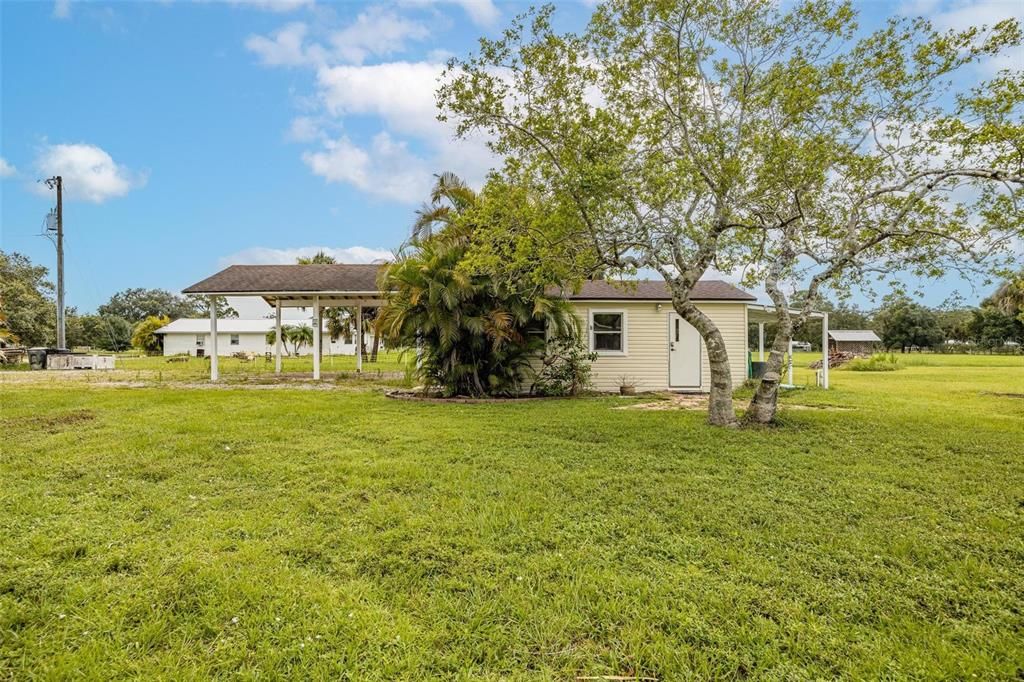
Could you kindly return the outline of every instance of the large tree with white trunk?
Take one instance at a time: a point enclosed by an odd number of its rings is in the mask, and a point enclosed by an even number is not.
[[[853,224],[855,251],[897,264],[913,245],[913,258],[925,259],[926,230],[949,232],[934,203],[902,213],[899,200],[920,181],[937,193],[949,188],[954,176],[934,173],[921,159],[940,152],[937,141],[906,155],[913,163],[895,163],[891,147],[871,144],[881,135],[897,142],[929,118],[943,75],[1020,42],[1016,25],[1008,24],[989,34],[936,35],[923,21],[898,22],[858,40],[854,10],[849,3],[809,0],[785,7],[762,0],[611,0],[599,7],[583,35],[560,35],[551,28],[549,7],[520,18],[497,40],[482,39],[477,54],[453,62],[438,95],[443,117],[456,121],[460,134],[483,130],[506,161],[505,174],[574,213],[574,220],[554,224],[554,237],[575,248],[553,266],[555,274],[580,276],[596,269],[605,274],[653,268],[668,281],[675,310],[703,335],[711,367],[710,422],[721,425],[736,425],[728,358],[720,330],[690,299],[695,283],[710,270],[746,269],[769,283],[792,275],[808,256],[802,244],[813,244],[829,254],[821,276],[811,281],[812,299],[820,285],[852,270],[836,238]],[[949,118],[929,122],[930,135],[962,136],[966,150],[971,133]],[[987,180],[1006,180],[988,164],[973,169]],[[910,216],[920,238],[902,240]],[[962,181],[968,172],[966,155],[955,163]],[[906,188],[879,192],[900,179],[912,181]],[[995,190],[987,190],[991,206],[1003,201]],[[869,231],[887,235],[874,244]],[[883,222],[902,221],[894,231]],[[960,215],[956,209],[946,209],[945,217]]]

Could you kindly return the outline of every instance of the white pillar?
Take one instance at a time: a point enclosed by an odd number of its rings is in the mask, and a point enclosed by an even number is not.
[[[321,311],[320,307],[319,296],[316,296],[314,300],[313,331],[314,338],[313,341],[313,376],[314,380],[320,380],[320,349],[321,327]]]
[[[356,324],[356,368],[357,372],[361,372],[362,368],[363,344],[363,315],[362,317],[363,307],[361,301],[357,307]]]
[[[793,342],[790,337],[789,344],[789,357],[788,380],[788,384],[793,387],[794,384],[794,369],[793,346]]]
[[[829,360],[828,341],[829,319],[828,313],[823,313],[822,324],[822,386],[825,390],[829,388]]]
[[[218,336],[216,306],[216,296],[208,296],[209,303],[211,328],[211,359],[210,361],[211,381],[216,381],[219,379],[218,356]]]
[[[759,360],[760,362],[764,362],[764,322],[758,322],[758,338]]]
[[[275,308],[275,373],[280,374],[282,370],[282,347],[283,343],[282,334],[282,315],[280,299],[277,298]]]

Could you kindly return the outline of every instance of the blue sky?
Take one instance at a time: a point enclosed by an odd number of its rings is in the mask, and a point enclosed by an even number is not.
[[[325,247],[350,263],[384,256],[406,237],[413,213],[436,171],[452,170],[477,183],[492,161],[481,141],[452,142],[449,130],[435,121],[431,95],[442,63],[451,54],[466,55],[479,35],[495,35],[525,4],[470,0],[405,0],[389,4],[315,2],[311,0],[239,0],[235,2],[61,2],[0,2],[0,249],[25,253],[38,263],[54,267],[53,245],[37,235],[54,198],[35,181],[60,171],[67,185],[65,207],[68,303],[90,312],[117,290],[139,286],[178,290],[230,263],[293,262],[295,257]],[[869,26],[896,12],[922,13],[949,27],[1024,14],[1024,3],[999,0],[923,0],[912,4],[862,3],[862,23]],[[555,19],[562,29],[581,29],[593,8],[585,2],[560,3]],[[952,279],[930,287],[925,300],[937,304],[958,287],[968,301],[984,295]]]

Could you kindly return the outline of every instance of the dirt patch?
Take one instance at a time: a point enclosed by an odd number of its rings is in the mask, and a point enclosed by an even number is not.
[[[496,398],[476,398],[461,396],[447,398],[438,396],[424,395],[418,392],[410,391],[390,391],[385,393],[386,397],[392,399],[444,404],[480,404],[507,403],[559,399],[554,397],[542,396],[527,396]]]
[[[653,411],[682,410],[704,411],[708,406],[708,396],[703,394],[660,394],[656,401],[623,405],[612,408],[619,410],[649,410]],[[848,411],[853,408],[830,405],[810,405],[781,403],[780,410],[813,410],[836,411]],[[748,403],[744,401],[734,401],[734,409],[741,410],[746,408]]]
[[[611,409],[624,410],[648,410],[657,411],[682,409],[683,410],[707,410],[708,396],[700,394],[660,394],[658,399],[652,402],[635,403],[618,406]],[[742,403],[736,402],[736,407],[740,407]]]
[[[1024,393],[1000,392],[982,392],[981,395],[986,395],[998,397],[1015,398],[1020,399],[1024,399]]]
[[[21,424],[31,430],[40,430],[50,433],[59,433],[70,429],[80,424],[96,420],[96,415],[89,409],[79,409],[52,415],[45,415],[30,417],[20,420]]]

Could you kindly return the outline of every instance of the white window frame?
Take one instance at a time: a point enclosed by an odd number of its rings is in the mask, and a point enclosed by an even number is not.
[[[229,345],[236,346],[240,345],[240,334],[229,334]]]
[[[591,352],[594,352],[602,356],[628,356],[628,313],[626,309],[598,308],[591,308],[588,312],[588,327],[589,347]],[[621,331],[622,339],[622,350],[605,350],[596,348],[595,339],[596,334],[594,326],[594,314],[619,314],[622,318],[622,327]]]
[[[197,334],[195,338],[195,343],[196,347],[205,347],[205,335]]]

